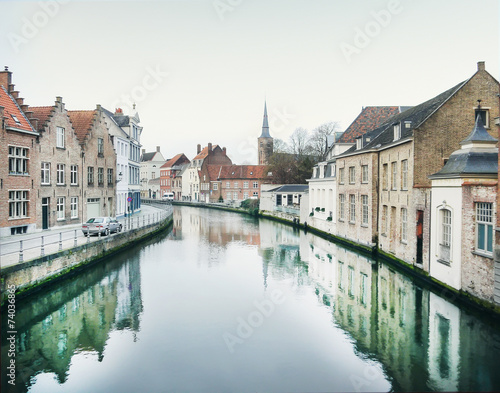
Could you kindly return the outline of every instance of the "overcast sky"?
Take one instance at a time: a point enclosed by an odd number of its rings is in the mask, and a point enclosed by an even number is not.
[[[235,163],[257,163],[256,139],[261,133],[264,100],[267,99],[271,136],[285,140],[298,126],[311,130],[325,122],[338,121],[344,130],[364,106],[381,105],[416,105],[468,78],[476,71],[476,61],[485,61],[487,70],[499,80],[499,0],[366,0],[346,1],[324,0],[222,0],[134,1],[79,1],[57,0],[41,2],[16,1],[0,1],[1,66],[8,65],[17,88],[28,104],[34,106],[52,105],[56,96],[62,96],[68,109],[93,109],[97,103],[111,110],[119,106],[128,114],[132,113],[131,103],[135,102],[144,129],[141,142],[147,151],[153,151],[158,144],[166,159],[181,152],[193,159],[198,143],[205,145],[209,142],[227,147],[228,153]]]

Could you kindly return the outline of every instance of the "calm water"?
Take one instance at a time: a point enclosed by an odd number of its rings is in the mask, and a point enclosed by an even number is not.
[[[6,342],[2,341],[2,392],[31,392],[283,392],[468,390],[500,390],[500,327],[492,321],[453,305],[447,293],[436,294],[414,284],[410,279],[387,266],[327,242],[319,238],[270,221],[259,221],[231,213],[183,207],[175,210],[173,232],[88,270],[78,277],[17,304],[17,376],[15,389],[7,385],[5,376]]]

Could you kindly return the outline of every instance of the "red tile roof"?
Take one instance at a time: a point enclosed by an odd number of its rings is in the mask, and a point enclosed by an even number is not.
[[[82,110],[78,111],[68,111],[69,116],[77,137],[80,143],[83,143],[89,132],[90,131],[95,114],[95,110]]]
[[[388,119],[393,116],[400,113],[400,110],[398,106],[369,106],[364,108],[343,134],[338,141],[338,143],[356,143],[356,138],[376,128]]]
[[[208,165],[207,167],[209,175],[211,181],[227,179],[262,179],[267,178],[266,166],[260,165]]]
[[[181,160],[182,162],[180,163],[189,162],[189,161],[186,156],[182,153],[179,153],[171,159],[167,160],[167,162],[160,167],[163,168],[168,168],[172,167],[183,157],[185,157],[185,160]]]
[[[24,131],[31,132],[36,132],[26,117],[17,104],[14,98],[7,92],[6,88],[2,84],[0,91],[0,106],[4,108],[4,116],[6,128],[12,128]],[[13,116],[17,119],[17,123],[16,121]]]
[[[202,149],[202,151],[196,156],[195,156],[193,160],[203,159],[207,157],[208,155],[208,146],[207,146]],[[217,146],[219,145],[213,145],[212,148],[212,152]]]
[[[33,112],[33,117],[39,120],[38,123],[38,129],[41,130],[46,122],[52,114],[52,113],[55,109],[54,106],[44,106],[40,107],[29,107],[29,111]]]

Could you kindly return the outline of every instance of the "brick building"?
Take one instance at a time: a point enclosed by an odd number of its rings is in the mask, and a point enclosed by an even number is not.
[[[81,171],[83,202],[82,211],[82,220],[85,221],[89,218],[102,215],[114,215],[115,210],[116,156],[111,138],[109,134],[104,115],[100,106],[98,104],[95,110],[68,111],[69,116],[82,150],[82,156]]]
[[[177,174],[183,169],[183,165],[191,163],[185,154],[179,153],[171,159],[164,163],[160,168],[160,183],[161,195],[164,195],[166,193],[173,193],[175,187],[175,191],[179,193],[173,197],[177,200],[181,199],[180,192],[182,188],[182,184],[178,184],[180,179],[176,179]]]
[[[30,232],[36,228],[36,212],[37,208],[36,199],[36,190],[40,175],[38,163],[37,139],[39,134],[32,126],[23,111],[27,109],[23,99],[19,97],[19,92],[14,90],[14,84],[12,84],[12,74],[7,68],[0,72],[0,157],[4,157],[5,161],[0,167],[0,236]]]
[[[39,162],[38,169],[40,176],[37,186],[37,203],[36,222],[38,228],[46,229],[50,227],[78,223],[82,218],[82,211],[83,207],[81,166],[82,162],[81,148],[64,104],[61,97],[57,97],[54,106],[30,107],[27,113],[34,128],[38,130],[40,136],[37,146],[39,153]]]

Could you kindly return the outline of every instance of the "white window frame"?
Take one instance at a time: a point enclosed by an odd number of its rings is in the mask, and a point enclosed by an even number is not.
[[[401,139],[401,127],[399,123],[394,125],[394,141]]]
[[[233,192],[233,200],[238,200],[238,192],[234,191],[236,192]]]
[[[29,190],[9,190],[8,192],[9,198],[8,203],[9,201],[9,219],[17,219],[28,218],[29,198]]]
[[[368,165],[362,165],[361,167],[362,173],[362,177],[361,182],[364,183],[368,183]]]
[[[104,139],[102,138],[97,138],[97,148],[98,154],[104,154]]]
[[[9,175],[29,175],[28,165],[29,159],[29,149],[25,147],[17,146],[8,146],[9,171]]]
[[[71,165],[70,170],[70,184],[73,185],[78,185],[78,165]]]
[[[401,161],[401,167],[402,174],[401,181],[401,189],[403,190],[407,190],[408,188],[408,160],[406,159]]]
[[[349,167],[349,184],[355,184],[355,168],[356,167],[353,166]]]
[[[243,188],[248,189],[249,187],[249,182],[247,181],[246,180],[243,184]]]
[[[349,194],[349,222],[351,223],[355,223],[356,217],[356,195],[354,194]]]
[[[88,168],[87,166],[87,181],[88,185],[93,185],[94,183],[94,168],[93,166],[89,166]]]
[[[58,221],[66,219],[65,218],[65,197],[57,197],[56,208],[57,219]]]
[[[98,186],[103,186],[104,184],[104,168],[102,167],[98,167],[98,171],[97,175],[98,179]],[[133,176],[133,172],[131,172],[132,177]],[[133,184],[133,182],[130,183]]]
[[[249,198],[249,193],[248,192],[244,192],[243,200],[244,199],[245,200]]]
[[[42,162],[41,165],[41,184],[44,185],[49,185],[50,183],[50,163],[46,162]]]
[[[238,188],[238,182],[234,182],[234,188]]]
[[[65,164],[57,164],[56,173],[56,184],[59,185],[64,185],[65,183]]]
[[[218,183],[213,183],[213,187],[212,185],[213,190],[217,191],[218,189]]]
[[[368,225],[369,217],[368,211],[369,211],[368,199],[368,195],[363,195],[361,196],[362,202],[362,224],[364,225]]]
[[[259,188],[259,184],[256,180],[254,183],[253,181],[253,187],[254,189],[258,189]]]
[[[397,162],[395,161],[391,163],[391,174],[392,172],[391,181],[391,188],[392,190],[396,190],[397,188],[397,166]]]
[[[487,202],[475,202],[476,233],[475,240],[476,247],[476,251],[483,254],[490,256],[493,254],[494,234],[494,208],[493,203]],[[480,244],[479,234],[482,227],[484,227],[484,235],[483,244]]]
[[[345,194],[339,194],[339,220],[342,220],[342,222],[345,218]]]
[[[230,183],[228,180],[226,183],[226,188],[231,188]]]
[[[401,241],[405,244],[408,240],[408,209],[406,208],[401,208]]]
[[[113,169],[111,168],[107,168],[107,183],[108,185],[112,185],[113,183]]]
[[[71,197],[70,204],[71,214],[71,219],[78,218],[78,197]]]
[[[58,127],[60,126],[56,127],[56,147],[59,148],[65,148],[65,129],[62,127]]]
[[[253,194],[254,197],[258,197],[259,194],[258,191],[254,191]]]
[[[339,168],[339,184],[344,184],[345,178],[345,173],[344,169],[346,168]]]

